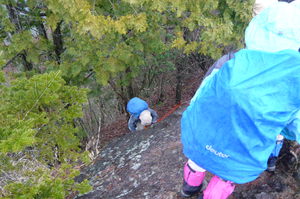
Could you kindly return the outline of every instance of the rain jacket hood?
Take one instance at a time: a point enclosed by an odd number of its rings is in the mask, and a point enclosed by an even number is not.
[[[263,10],[262,12],[252,19],[246,30],[245,37],[245,42],[248,49],[259,50],[271,52],[277,52],[283,50],[289,49],[298,51],[300,47],[300,1],[290,3],[282,2],[278,2]]]

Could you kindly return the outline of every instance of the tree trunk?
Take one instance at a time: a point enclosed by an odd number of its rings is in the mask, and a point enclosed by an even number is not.
[[[132,79],[130,78],[128,85],[126,87],[127,91],[127,95],[128,97],[126,98],[130,99],[134,97],[135,97],[135,91],[134,91]],[[131,71],[132,70],[128,67],[125,72],[125,76],[127,77],[130,76]],[[124,92],[123,94],[126,96],[126,95]]]
[[[21,52],[21,56],[23,63],[25,71],[31,71],[33,68],[33,64],[31,62],[27,61],[27,54],[25,50],[22,54]]]
[[[164,95],[163,91],[164,83],[165,79],[164,81],[164,74],[162,74],[159,80],[159,92],[158,96],[159,96],[158,98],[158,102],[163,102],[164,100],[165,95]]]
[[[12,4],[8,4],[10,5],[6,5],[7,11],[8,9],[9,17],[9,18],[12,24],[13,23],[15,25],[17,33],[18,31],[19,33],[22,29],[22,27],[18,18],[18,15],[16,14],[16,10]]]
[[[23,29],[20,21],[16,12],[16,8],[11,4],[10,4],[5,7],[9,10],[8,11],[10,20],[15,26],[17,34],[18,33],[20,33]],[[25,49],[24,51],[20,53],[20,56],[23,62],[24,68],[27,71],[29,71],[33,69],[33,64],[27,60],[27,53]]]
[[[61,63],[61,55],[63,52],[64,51],[63,46],[63,41],[61,31],[61,25],[63,21],[60,21],[57,25],[57,26],[53,34],[53,41],[55,48],[56,59],[59,64]]]
[[[42,23],[37,27],[41,35],[43,35],[46,40],[50,40],[49,39],[47,35],[47,33],[45,27],[43,23]]]
[[[121,103],[121,107],[119,109],[120,112],[122,113],[126,112],[126,106],[129,99],[128,100],[127,89],[126,90],[124,86],[119,86],[119,89],[118,87],[114,81],[110,79],[109,84],[113,90],[117,95],[117,99],[119,103],[120,105]]]
[[[182,56],[185,56],[183,55],[178,57],[175,64],[176,68],[176,91],[175,100],[176,104],[179,104],[181,102],[182,94],[182,76],[183,78],[182,73],[184,68],[184,64],[183,60],[184,60]]]

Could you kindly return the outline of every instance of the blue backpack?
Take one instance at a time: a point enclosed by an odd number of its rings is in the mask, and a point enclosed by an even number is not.
[[[127,111],[132,115],[134,115],[134,117],[138,118],[141,112],[147,109],[148,109],[148,103],[143,100],[137,97],[135,97],[131,99],[130,100],[127,105]]]

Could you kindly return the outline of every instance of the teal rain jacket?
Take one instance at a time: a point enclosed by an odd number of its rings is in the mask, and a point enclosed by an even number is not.
[[[275,146],[276,137],[286,126],[300,109],[300,53],[293,50],[288,50],[272,53],[260,51],[244,49],[236,53],[232,59],[224,64],[222,68],[215,74],[207,77],[204,84],[198,89],[189,106],[184,113],[181,121],[182,141],[184,154],[190,159],[203,168],[226,180],[232,181],[236,183],[244,183],[249,182],[257,178],[267,167],[267,161],[271,153]]]

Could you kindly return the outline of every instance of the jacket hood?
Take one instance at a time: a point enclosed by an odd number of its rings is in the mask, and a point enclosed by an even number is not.
[[[298,1],[291,3],[281,2],[275,3],[261,12],[261,13],[254,17],[248,26],[246,30],[245,35],[246,48],[253,50],[258,50],[270,52],[275,52],[288,49],[297,51],[300,47],[300,6]]]

